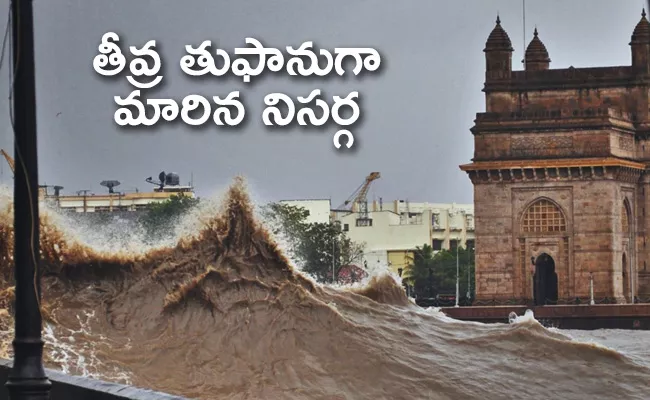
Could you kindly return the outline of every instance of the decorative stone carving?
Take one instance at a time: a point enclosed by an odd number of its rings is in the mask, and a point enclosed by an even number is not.
[[[619,136],[618,139],[618,145],[621,150],[628,151],[633,151],[634,149],[634,139],[631,137],[623,136]]]
[[[573,138],[565,136],[545,136],[541,137],[538,136],[534,137],[516,137],[511,140],[511,149],[537,149],[560,148],[573,148]]]
[[[547,156],[567,156],[571,155],[574,149],[573,144],[573,138],[565,136],[522,136],[512,138],[511,143],[511,155],[518,157],[525,157],[542,155]]]

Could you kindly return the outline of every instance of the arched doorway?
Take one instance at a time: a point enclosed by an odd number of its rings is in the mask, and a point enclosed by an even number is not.
[[[562,280],[562,293],[567,294],[567,284],[570,254],[571,250],[568,237],[569,228],[564,212],[554,202],[547,198],[538,198],[527,207],[521,217],[519,250],[519,255],[521,262],[522,279],[520,284],[523,288],[522,292],[529,300],[532,296],[534,305],[557,304],[560,291],[560,280]],[[531,256],[535,257],[536,251],[543,251],[533,261],[533,269],[529,269]],[[556,260],[550,254],[558,258]]]
[[[633,242],[634,244],[632,225],[632,217],[630,204],[627,198],[624,198],[621,213],[621,230],[623,241],[623,249],[621,269],[622,286],[623,296],[626,303],[631,303],[634,296],[633,288],[634,284],[635,272],[633,264],[634,260],[628,260],[627,254],[633,255]]]
[[[627,258],[625,253],[623,253],[622,258],[622,270],[623,290],[623,294],[627,303],[630,301],[630,287],[629,282],[628,269]]]
[[[535,260],[535,271],[533,276],[534,288],[534,303],[539,306],[544,305],[552,305],[557,304],[558,296],[558,282],[557,275],[555,271],[555,262],[551,256],[545,253],[541,253]]]

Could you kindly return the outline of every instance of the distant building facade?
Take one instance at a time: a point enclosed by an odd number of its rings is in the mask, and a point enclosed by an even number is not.
[[[327,223],[331,222],[330,214],[331,206],[331,201],[328,199],[302,199],[298,200],[281,200],[279,203],[297,207],[301,207],[308,211],[309,215],[307,217],[306,222],[311,223]]]
[[[355,212],[333,211],[333,219],[341,224],[342,228],[353,241],[366,243],[364,261],[370,267],[377,265],[383,266],[388,265],[391,270],[397,273],[399,269],[403,269],[409,264],[415,249],[426,244],[431,245],[435,251],[455,249],[457,246],[474,248],[474,228],[473,205],[469,204],[414,203],[404,200],[397,200],[386,204],[375,202],[369,207],[368,219],[372,222],[359,223],[359,213]]]
[[[404,200],[397,200],[387,203],[375,201],[368,205],[368,216],[361,216],[358,205],[354,205],[348,210],[333,210],[329,199],[304,199],[300,200],[283,200],[278,203],[304,208],[309,212],[307,223],[338,223],[349,238],[358,243],[365,243],[365,253],[360,266],[372,267],[377,266],[387,266],[396,273],[406,267],[416,248],[427,244],[432,246],[434,251],[453,250],[457,246],[474,248],[474,213],[472,204],[438,203],[414,203]]]
[[[46,201],[63,211],[82,213],[126,212],[146,210],[153,204],[164,202],[168,200],[173,196],[181,195],[195,198],[196,196],[191,186],[178,186],[166,186],[162,189],[150,192],[120,193],[116,193],[94,194],[90,193],[74,195],[48,195],[44,197]]]
[[[67,195],[61,194],[62,186],[54,186],[40,185],[39,190],[39,198],[48,204],[62,211],[74,213],[116,213],[127,214],[148,209],[155,204],[170,200],[174,196],[184,196],[196,199],[193,184],[181,185],[178,174],[161,172],[159,176],[160,181],[154,181],[151,177],[146,179],[147,182],[156,186],[152,191],[144,192],[137,191],[128,193],[116,191],[113,189],[121,184],[117,180],[102,181],[101,185],[108,189],[108,193],[100,194],[95,194],[87,190],[79,190],[76,195]],[[48,193],[48,188],[54,188],[54,194]],[[9,158],[10,166],[13,165],[13,160]]]
[[[539,304],[552,304],[562,299],[589,298],[590,276],[593,276],[595,297],[615,299],[620,303],[630,303],[636,295],[650,295],[650,276],[647,265],[650,261],[650,246],[646,246],[650,215],[650,125],[649,105],[650,51],[650,26],[645,13],[631,35],[631,66],[551,69],[549,55],[536,30],[525,54],[524,70],[512,71],[512,43],[498,20],[487,40],[485,48],[486,72],[484,91],[486,95],[486,112],[478,113],[472,130],[475,146],[473,163],[461,166],[473,183],[476,220],[476,300],[512,299]]]

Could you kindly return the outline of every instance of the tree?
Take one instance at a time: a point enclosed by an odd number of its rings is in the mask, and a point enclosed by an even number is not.
[[[139,221],[145,230],[149,240],[153,241],[173,236],[175,226],[183,215],[199,204],[199,199],[180,194],[171,196],[168,200],[158,203],[151,204],[149,208],[140,216]]]
[[[261,214],[265,220],[267,226],[274,234],[279,236],[287,242],[289,255],[292,257],[295,256],[296,248],[308,226],[306,222],[309,212],[303,207],[298,207],[282,203],[273,202],[267,204],[261,208]]]
[[[418,297],[434,297],[438,295],[455,295],[456,291],[457,255],[456,250],[442,250],[434,254],[432,247],[426,244],[421,247],[417,247],[404,274],[405,279],[413,286]],[[458,251],[459,289],[459,298],[466,298],[469,284],[470,298],[474,298],[474,256],[473,249],[467,249],[460,247]],[[469,283],[468,282],[468,271],[469,273]]]
[[[310,223],[306,222],[308,211],[302,207],[279,203],[270,203],[263,208],[262,213],[272,231],[286,241],[290,255],[302,270],[311,275],[319,282],[332,282],[332,272],[334,272],[334,277],[338,277],[342,267],[362,261],[365,245],[352,241],[340,228],[340,224],[334,223]]]
[[[416,296],[421,297],[433,297],[432,288],[433,284],[434,260],[435,255],[432,246],[425,244],[421,247],[417,246],[412,255],[407,256],[408,263],[402,275],[405,282],[409,285],[413,287]]]
[[[364,251],[364,245],[352,241],[340,228],[339,224],[319,223],[308,224],[296,248],[296,257],[303,262],[302,269],[316,278],[319,282],[333,282],[333,277],[338,277],[342,267],[354,264],[361,261]]]

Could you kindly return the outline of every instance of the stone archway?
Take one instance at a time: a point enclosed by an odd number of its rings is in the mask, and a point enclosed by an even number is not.
[[[556,304],[561,296],[569,296],[568,290],[570,286],[569,279],[569,263],[570,245],[568,237],[569,228],[565,214],[561,208],[551,199],[544,197],[540,197],[531,202],[524,210],[520,217],[519,234],[519,255],[522,265],[522,293],[536,305]],[[529,268],[531,260],[532,255],[532,268]]]
[[[536,306],[551,305],[557,304],[558,298],[558,281],[557,274],[555,270],[555,262],[553,258],[546,253],[541,253],[535,260],[535,270],[533,275],[534,291],[534,303]]]
[[[628,199],[624,197],[621,213],[621,227],[623,253],[621,257],[621,265],[622,293],[626,303],[631,303],[634,295],[632,288],[633,288],[634,277],[633,259],[629,258],[634,255],[632,251],[633,241],[632,216],[630,203]]]

